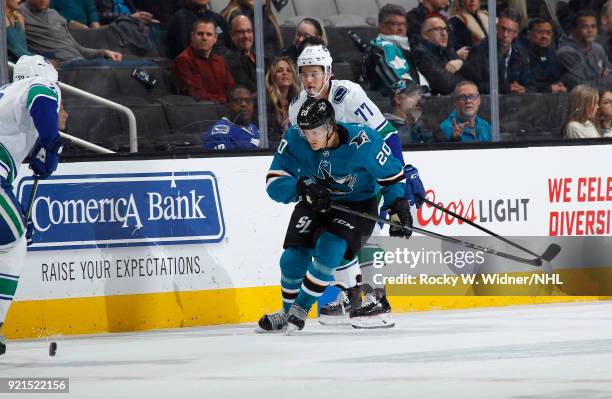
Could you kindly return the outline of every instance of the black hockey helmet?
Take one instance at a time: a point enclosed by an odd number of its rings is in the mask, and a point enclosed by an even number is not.
[[[324,125],[328,123],[333,124],[335,123],[335,115],[333,107],[331,103],[325,99],[308,98],[300,108],[297,119],[297,123],[301,130],[310,130]]]

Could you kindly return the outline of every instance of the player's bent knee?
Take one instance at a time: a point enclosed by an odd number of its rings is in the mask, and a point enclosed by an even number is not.
[[[284,251],[280,259],[280,266],[282,275],[288,279],[303,278],[311,259],[312,254],[312,250],[307,248],[289,247],[284,250]]]

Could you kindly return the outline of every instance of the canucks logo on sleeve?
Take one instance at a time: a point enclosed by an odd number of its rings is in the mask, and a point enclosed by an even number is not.
[[[224,117],[213,124],[203,136],[203,145],[205,149],[210,150],[253,149],[259,148],[260,142],[260,134],[256,125],[252,123],[247,127],[236,124]]]

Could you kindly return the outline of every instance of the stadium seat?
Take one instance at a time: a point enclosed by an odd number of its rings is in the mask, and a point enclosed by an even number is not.
[[[276,17],[279,24],[279,25],[283,25],[285,21],[296,16],[295,10],[293,6],[293,2],[289,1],[281,10],[280,12],[277,12],[275,8],[273,6],[273,12]]]
[[[74,39],[82,46],[95,49],[110,49],[110,44],[107,37],[108,31],[109,30],[105,27],[97,29],[77,29],[69,30]]]
[[[228,5],[229,0],[210,0],[209,3],[210,6],[212,11],[219,13]]]
[[[362,16],[369,25],[375,26],[377,25],[378,7],[374,0],[335,0],[338,11],[340,15],[357,15]]]
[[[59,80],[62,82],[80,89],[105,98],[112,97],[119,97],[121,92],[112,67],[85,67],[59,70]]]
[[[317,17],[323,19],[323,20],[331,16],[339,14],[334,1],[332,0],[303,0],[301,1],[294,1],[295,12],[297,16],[304,16]]]
[[[223,117],[223,106],[212,102],[197,102],[186,96],[167,96],[157,100],[162,104],[168,119],[169,127],[174,134],[192,134],[197,133],[201,134],[215,121]]]
[[[152,89],[148,89],[132,75],[134,69],[130,68],[113,68],[116,80],[120,91],[116,96],[137,96],[154,100],[159,97],[163,97],[172,93],[171,89],[168,85],[162,68],[158,67],[141,67],[139,69],[144,71],[157,81],[156,86]]]
[[[331,27],[345,28],[352,27],[365,27],[372,26],[368,22],[364,16],[352,14],[343,14],[339,15],[334,15],[324,18],[325,25]]]
[[[354,77],[352,67],[350,63],[346,62],[340,62],[338,63],[334,63],[333,66],[334,79],[343,80],[348,80],[355,81]]]
[[[379,8],[381,8],[385,5],[389,3],[395,4],[403,6],[406,10],[406,11],[410,11],[411,9],[416,8],[419,4],[419,0],[376,0],[377,3]]]

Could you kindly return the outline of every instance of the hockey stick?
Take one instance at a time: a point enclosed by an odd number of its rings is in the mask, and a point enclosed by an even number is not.
[[[423,202],[435,208],[456,218],[461,221],[470,225],[500,240],[533,256],[540,257],[539,255],[528,249],[506,238],[501,236],[482,226],[481,226],[474,222],[436,203],[425,198],[423,198]]]
[[[553,258],[557,256],[561,249],[559,245],[555,244],[551,244],[542,255],[536,255],[535,259],[524,258],[503,252],[495,250],[476,244],[468,242],[455,238],[433,232],[417,227],[413,227],[413,230],[427,236],[439,239],[448,242],[460,245],[494,255],[507,259],[537,267],[543,266],[543,261],[550,262]],[[401,226],[389,220],[376,217],[369,214],[352,210],[343,206],[332,204],[330,208],[377,222],[400,228]]]
[[[39,178],[34,178],[34,181],[31,192],[28,205],[25,216],[25,219],[26,227],[28,223],[30,218],[33,207],[34,201],[38,186],[39,182]]]

